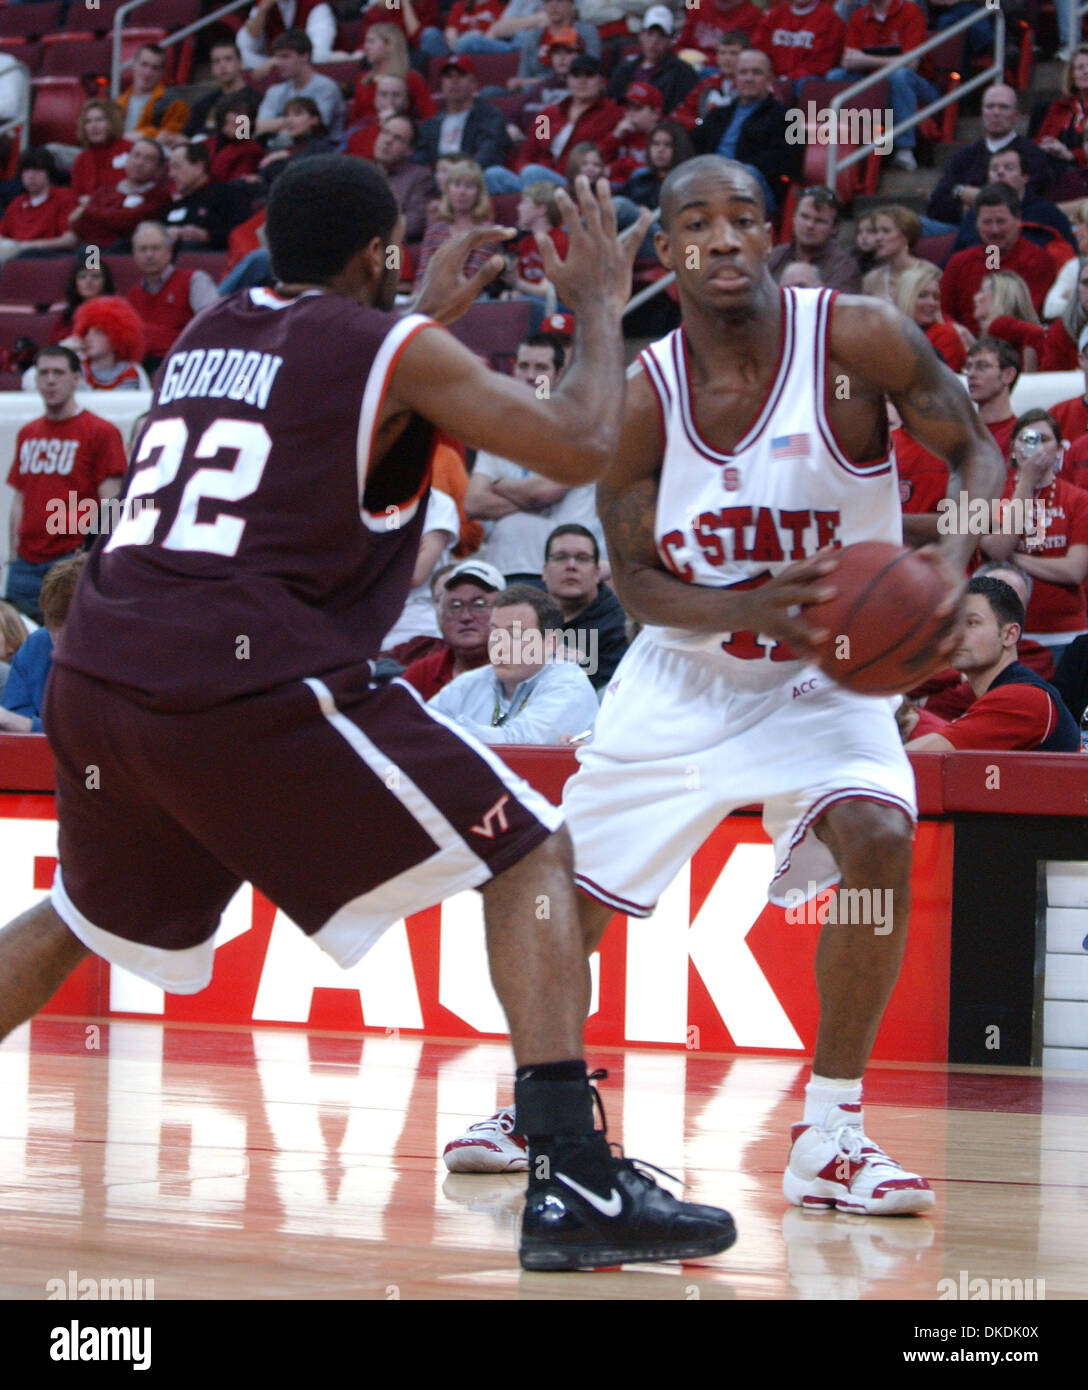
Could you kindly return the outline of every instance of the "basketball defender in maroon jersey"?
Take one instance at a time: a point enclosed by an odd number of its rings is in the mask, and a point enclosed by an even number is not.
[[[714,1254],[735,1238],[729,1213],[676,1201],[630,1161],[615,1158],[594,1122],[593,1096],[581,1052],[589,985],[562,817],[490,752],[425,708],[407,685],[375,683],[371,661],[407,595],[426,503],[434,427],[571,486],[594,480],[616,447],[623,396],[622,312],[636,237],[620,244],[606,188],[599,204],[583,181],[580,208],[565,203],[572,248],[565,264],[546,246],[547,274],[577,313],[580,337],[568,376],[548,402],[489,370],[427,316],[391,316],[401,220],[385,178],[367,162],[330,156],[301,162],[280,178],[268,205],[267,232],[278,288],[241,293],[198,316],[167,355],[129,476],[124,519],[94,550],[56,656],[43,719],[56,756],[60,857],[51,897],[0,933],[0,1035],[34,1013],[89,949],[170,991],[197,992],[210,980],[218,918],[241,882],[249,879],[344,967],[355,963],[390,924],[470,886],[483,892],[492,978],[507,1015],[518,1068],[519,1127],[530,1136],[534,1166],[520,1252],[526,1267],[559,1269]],[[499,259],[465,283],[449,258],[432,289],[446,310],[462,311],[501,266]]]
[[[658,255],[676,275],[684,326],[644,352],[629,377],[620,446],[597,491],[617,593],[642,630],[614,674],[577,774],[564,790],[587,946],[592,951],[615,911],[648,917],[661,893],[725,814],[758,801],[777,856],[770,897],[787,907],[839,882],[838,912],[822,929],[815,962],[821,1014],[803,1121],[795,1126],[783,1188],[789,1201],[811,1210],[895,1215],[925,1211],[935,1200],[927,1182],[889,1158],[863,1131],[862,1075],[902,961],[909,913],[914,779],[895,728],[892,701],[857,695],[834,683],[811,662],[820,640],[803,610],[834,590],[833,546],[902,536],[897,483],[888,437],[885,398],[890,396],[911,433],[953,467],[957,488],[987,499],[999,492],[1004,463],[957,382],[915,326],[881,301],[805,289],[779,291],[765,266],[772,242],[759,189],[742,165],[707,155],[674,169],[662,189]],[[949,536],[938,563],[949,587],[948,613],[976,537]],[[446,1153],[448,1166],[461,1166],[479,1144],[471,1130]],[[493,1149],[510,1143],[499,1115],[489,1122]],[[864,905],[888,904],[892,918],[867,916]]]

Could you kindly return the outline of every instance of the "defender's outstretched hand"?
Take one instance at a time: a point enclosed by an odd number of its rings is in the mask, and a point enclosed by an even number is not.
[[[586,177],[576,178],[577,207],[565,190],[557,189],[556,198],[570,240],[566,259],[560,259],[550,236],[538,235],[537,239],[543,261],[545,276],[555,287],[559,300],[575,311],[589,298],[609,296],[621,309],[630,297],[632,269],[637,250],[653,217],[651,210],[643,209],[639,219],[620,236],[617,232],[616,215],[609,184],[606,179],[599,179],[595,195]]]

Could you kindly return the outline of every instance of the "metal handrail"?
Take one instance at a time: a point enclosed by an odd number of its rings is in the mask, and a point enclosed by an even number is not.
[[[830,108],[834,113],[828,151],[826,185],[834,190],[839,171],[868,157],[878,143],[875,139],[841,160],[838,156],[839,112],[860,93],[886,79],[889,73],[915,63],[921,57],[945,43],[948,39],[987,19],[993,19],[996,25],[993,62],[985,70],[892,128],[892,138],[922,122],[978,87],[1004,75],[1005,33],[1006,22],[1003,10],[983,7],[934,35],[924,43],[866,75],[831,99]],[[889,133],[884,131],[879,142],[883,144]]]
[[[112,30],[111,72],[110,89],[111,99],[116,100],[120,90],[121,76],[124,69],[131,65],[131,58],[122,64],[121,57],[123,21],[133,11],[150,2],[150,0],[129,0],[115,12]],[[231,0],[209,14],[200,16],[197,21],[174,32],[162,40],[161,47],[168,47],[183,41],[193,34],[215,22],[225,15],[246,6],[252,6],[253,0]]]

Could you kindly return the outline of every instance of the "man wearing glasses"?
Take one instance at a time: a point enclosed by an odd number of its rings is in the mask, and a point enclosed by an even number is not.
[[[795,262],[814,265],[824,286],[846,293],[860,293],[861,285],[860,271],[855,258],[835,241],[839,224],[840,210],[837,198],[827,187],[809,187],[802,191],[794,217],[791,241],[775,247],[768,260],[768,268],[779,283],[787,267]]]
[[[456,677],[487,664],[491,609],[495,595],[506,586],[502,574],[486,562],[472,559],[453,568],[443,584],[439,581],[435,598],[439,623],[444,644],[442,648],[410,663],[402,677],[415,688],[425,700],[429,700]]]
[[[605,689],[628,645],[625,613],[612,590],[602,582],[599,547],[593,533],[586,527],[576,524],[556,526],[547,539],[542,577],[546,590],[559,606],[568,635],[568,647],[576,647],[580,663],[598,694]]]

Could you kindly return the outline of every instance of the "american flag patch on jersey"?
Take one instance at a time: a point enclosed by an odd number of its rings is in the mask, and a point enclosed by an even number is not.
[[[776,437],[771,439],[772,457],[775,461],[805,460],[810,456],[810,438],[808,434],[802,433]]]

